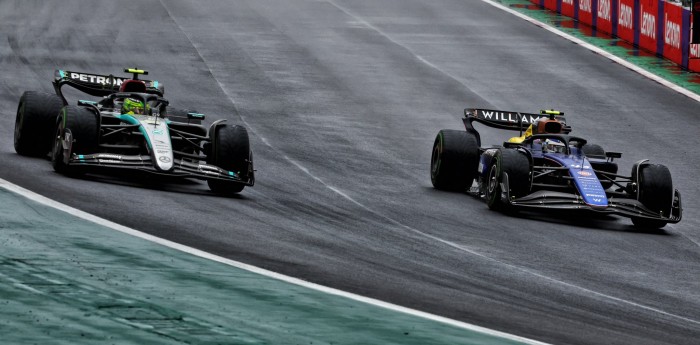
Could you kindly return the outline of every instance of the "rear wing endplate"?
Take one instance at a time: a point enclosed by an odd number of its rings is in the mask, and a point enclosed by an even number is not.
[[[61,90],[65,84],[87,94],[98,97],[103,97],[113,93],[118,92],[120,87],[124,81],[133,78],[127,77],[119,77],[112,75],[103,75],[88,73],[63,70],[55,70],[53,83],[56,93],[66,102]],[[162,97],[164,90],[163,85],[157,81],[138,79],[146,83],[147,93],[155,94]]]

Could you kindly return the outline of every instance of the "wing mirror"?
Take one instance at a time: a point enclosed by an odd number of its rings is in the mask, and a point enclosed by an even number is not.
[[[616,158],[621,158],[622,154],[623,153],[617,152],[605,152],[606,156],[609,160],[611,162]]]
[[[205,119],[205,115],[200,113],[191,112],[187,114],[187,118],[191,120],[194,119],[200,120],[204,120]]]

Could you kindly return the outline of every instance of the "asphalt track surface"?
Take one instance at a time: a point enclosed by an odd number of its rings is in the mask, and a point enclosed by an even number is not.
[[[600,56],[484,2],[460,0],[418,1],[403,0],[329,1],[269,0],[241,1],[22,1],[0,1],[0,141],[0,177],[69,205],[144,232],[287,275],[420,310],[546,342],[561,344],[696,344],[700,336],[700,244],[697,176],[700,144],[697,103]],[[155,181],[143,176],[88,176],[77,180],[55,174],[46,160],[17,156],[12,146],[16,102],[24,90],[49,90],[54,68],[100,73],[117,73],[130,65],[145,68],[164,85],[172,103],[208,114],[207,124],[220,117],[249,128],[257,170],[257,184],[234,199],[215,196],[200,182]],[[637,232],[626,218],[527,213],[514,218],[488,210],[484,203],[464,194],[438,192],[431,187],[428,171],[433,137],[442,128],[460,129],[462,109],[470,106],[526,111],[553,107],[567,112],[575,133],[622,155],[620,170],[626,173],[635,161],[646,158],[668,165],[683,196],[684,220],[660,233]],[[494,130],[483,129],[484,144],[497,144],[508,136]]]

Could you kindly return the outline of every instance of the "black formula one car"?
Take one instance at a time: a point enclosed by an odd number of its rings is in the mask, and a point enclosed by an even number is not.
[[[142,80],[138,76],[149,74],[143,70],[132,68],[124,70],[134,76],[129,78],[56,70],[53,83],[55,94],[27,91],[21,96],[17,110],[14,137],[14,147],[18,154],[28,156],[44,156],[49,153],[55,171],[65,174],[83,173],[91,167],[133,169],[163,175],[206,180],[211,190],[224,195],[238,193],[246,186],[254,186],[253,156],[250,149],[248,134],[244,126],[226,124],[224,120],[215,121],[207,128],[201,125],[205,115],[169,107],[169,101],[163,97],[163,87],[158,81]],[[70,86],[91,96],[101,97],[98,101],[80,100],[74,105],[68,104],[62,92],[62,86]]]
[[[569,135],[571,127],[567,126],[562,111],[544,110],[537,114],[481,109],[465,109],[463,120],[466,130],[440,130],[434,142],[431,164],[431,180],[434,187],[441,190],[464,191],[486,200],[490,209],[508,211],[520,209],[545,209],[586,210],[629,217],[637,228],[656,229],[664,227],[668,223],[678,223],[682,217],[681,194],[673,188],[671,175],[667,167],[644,160],[635,163],[629,176],[618,175],[618,167],[613,159],[622,157],[620,152],[605,152],[601,146],[587,143],[585,139]],[[473,122],[500,129],[519,131],[521,136],[512,138],[500,146],[482,148],[480,136],[473,126]]]

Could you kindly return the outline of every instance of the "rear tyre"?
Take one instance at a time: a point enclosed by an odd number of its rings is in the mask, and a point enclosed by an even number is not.
[[[89,154],[96,153],[98,145],[99,127],[98,114],[87,108],[69,105],[63,108],[58,118],[58,122],[51,155],[52,164],[55,171],[64,174],[74,174],[79,172],[77,166],[68,166],[65,160],[74,154]],[[71,141],[68,148],[64,148],[62,143],[65,138],[66,132],[70,132],[71,137]]]
[[[636,183],[637,187],[637,198],[645,207],[652,211],[665,217],[669,217],[672,210],[674,193],[671,174],[666,166],[659,164],[642,164],[639,168],[639,176],[633,167],[632,178]],[[665,226],[668,222],[660,220],[643,218],[632,218],[632,221],[635,226],[642,229],[651,230],[659,229]]]
[[[594,144],[587,144],[582,147],[583,154],[588,158],[599,159],[606,159],[606,152],[600,145]],[[604,171],[611,174],[617,174],[618,168],[616,163],[605,161],[607,162],[590,162],[593,169],[600,171]],[[596,173],[597,176],[604,190],[606,190],[613,186],[614,183],[608,179],[607,175]],[[610,178],[615,179],[611,176]]]
[[[26,156],[45,156],[51,149],[51,137],[55,129],[55,119],[64,104],[58,95],[41,92],[27,91],[21,96],[16,115],[14,138],[14,144],[15,150],[18,154]]]
[[[582,150],[585,156],[589,158],[593,158],[604,159],[606,158],[606,153],[604,149],[599,145],[595,144],[585,144],[582,148]]]
[[[226,170],[232,171],[245,180],[253,178],[253,171],[252,154],[249,143],[249,137],[247,131],[244,127],[237,125],[225,125],[221,126],[217,126],[212,134],[211,152],[207,158],[207,163],[214,165]],[[224,195],[229,195],[240,193],[245,187],[243,183],[221,180],[212,180],[207,181],[210,188],[213,192]]]
[[[531,189],[531,171],[530,160],[526,154],[515,149],[501,148],[495,154],[488,172],[485,195],[487,200],[488,207],[493,210],[504,211],[513,211],[513,206],[500,198],[502,193],[501,184],[507,174],[508,178],[509,196],[516,198],[527,195]]]
[[[462,192],[471,186],[477,174],[477,169],[479,161],[479,148],[476,137],[472,134],[468,132],[460,130],[449,130],[445,129],[440,131],[437,136],[434,143],[431,161],[431,181],[435,189],[451,191],[458,191]]]

